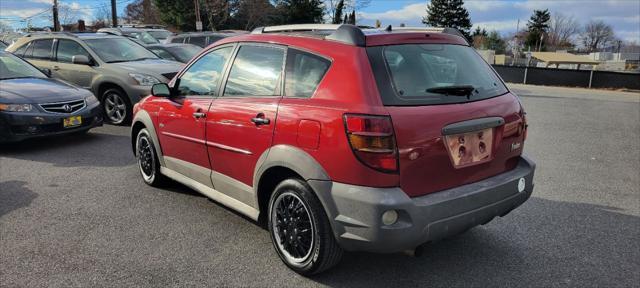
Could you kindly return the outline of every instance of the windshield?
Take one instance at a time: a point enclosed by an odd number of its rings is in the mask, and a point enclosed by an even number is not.
[[[166,49],[170,51],[172,55],[178,59],[178,60],[182,62],[186,62],[190,60],[191,59],[203,49],[199,47],[194,45],[186,45],[184,46],[183,46],[166,47]]]
[[[7,53],[0,53],[0,80],[15,78],[47,78],[47,76],[39,70],[17,57],[11,54]]]
[[[133,37],[141,41],[145,44],[156,44],[160,42],[150,34],[146,32],[142,31],[139,32],[134,32],[126,33],[126,35]]]
[[[508,91],[499,78],[486,62],[470,47],[461,45],[441,44],[406,44],[378,47],[371,47],[368,51],[370,58],[377,56],[383,59],[372,59],[372,64],[378,63],[378,67],[374,67],[374,71],[379,70],[386,71],[388,76],[380,77],[380,72],[376,73],[377,81],[387,81],[378,86],[386,86],[389,90],[382,94],[386,105],[421,105],[466,102],[502,95]]]
[[[168,31],[162,30],[156,30],[147,32],[154,38],[158,40],[163,40],[169,37],[172,33]]]
[[[135,42],[125,38],[102,38],[100,39],[90,39],[85,41],[90,48],[105,62],[110,63],[120,62],[137,61],[148,59],[158,59],[157,55]]]

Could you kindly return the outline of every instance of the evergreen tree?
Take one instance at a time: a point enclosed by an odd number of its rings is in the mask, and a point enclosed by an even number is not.
[[[335,12],[334,12],[332,24],[338,24],[342,23],[343,19],[344,1],[345,0],[340,0],[336,6]]]
[[[349,19],[348,24],[356,25],[356,14],[354,9],[349,16]]]
[[[287,24],[318,23],[322,23],[324,14],[324,5],[322,0],[279,0],[274,2],[276,2],[276,6],[280,13],[283,22]]]
[[[464,0],[432,0],[427,6],[427,16],[423,18],[422,22],[430,26],[437,27],[448,27],[458,29],[469,41],[473,40],[470,33],[470,30],[472,26],[468,11],[464,7]]]
[[[547,8],[544,10],[534,10],[534,13],[531,17],[527,25],[528,29],[528,34],[525,41],[525,45],[531,47],[531,50],[536,50],[539,46],[542,51],[544,48],[544,39],[547,32],[549,28],[549,22],[551,18],[550,13]]]
[[[485,39],[485,44],[488,50],[494,50],[496,54],[504,54],[506,51],[506,42],[501,38],[499,33],[498,32],[494,30],[487,35]]]
[[[195,31],[195,12],[193,2],[187,1],[161,0],[154,0],[154,3],[160,13],[160,18],[162,22],[179,30],[184,31]]]

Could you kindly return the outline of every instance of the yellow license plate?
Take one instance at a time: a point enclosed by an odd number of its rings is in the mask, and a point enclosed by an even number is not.
[[[71,116],[73,117],[64,118],[63,121],[63,127],[65,128],[69,128],[78,126],[82,124],[82,120],[81,116]]]

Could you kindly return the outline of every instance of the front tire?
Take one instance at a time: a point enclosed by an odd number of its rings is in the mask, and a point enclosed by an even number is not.
[[[125,92],[118,88],[110,88],[105,91],[102,96],[103,102],[102,101],[103,109],[106,118],[111,124],[118,125],[124,125],[128,124],[131,120],[132,110],[132,105],[128,97]]]
[[[162,186],[167,183],[167,178],[160,173],[160,167],[157,154],[155,148],[154,143],[147,129],[143,127],[139,132],[136,139],[136,156],[140,173],[145,183],[151,186],[158,187]]]
[[[305,182],[298,179],[287,179],[278,185],[272,195],[269,203],[268,226],[274,247],[280,258],[289,268],[302,275],[310,275],[322,272],[336,265],[341,259],[343,251],[336,242],[327,216],[320,202]]]

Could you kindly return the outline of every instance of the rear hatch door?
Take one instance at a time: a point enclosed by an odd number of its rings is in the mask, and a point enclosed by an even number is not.
[[[399,152],[400,187],[410,196],[419,196],[478,181],[515,168],[521,151],[525,125],[523,113],[517,97],[510,93],[496,74],[471,47],[460,45],[438,44],[408,44],[402,45],[368,47],[367,51],[383,102],[392,120]]]

